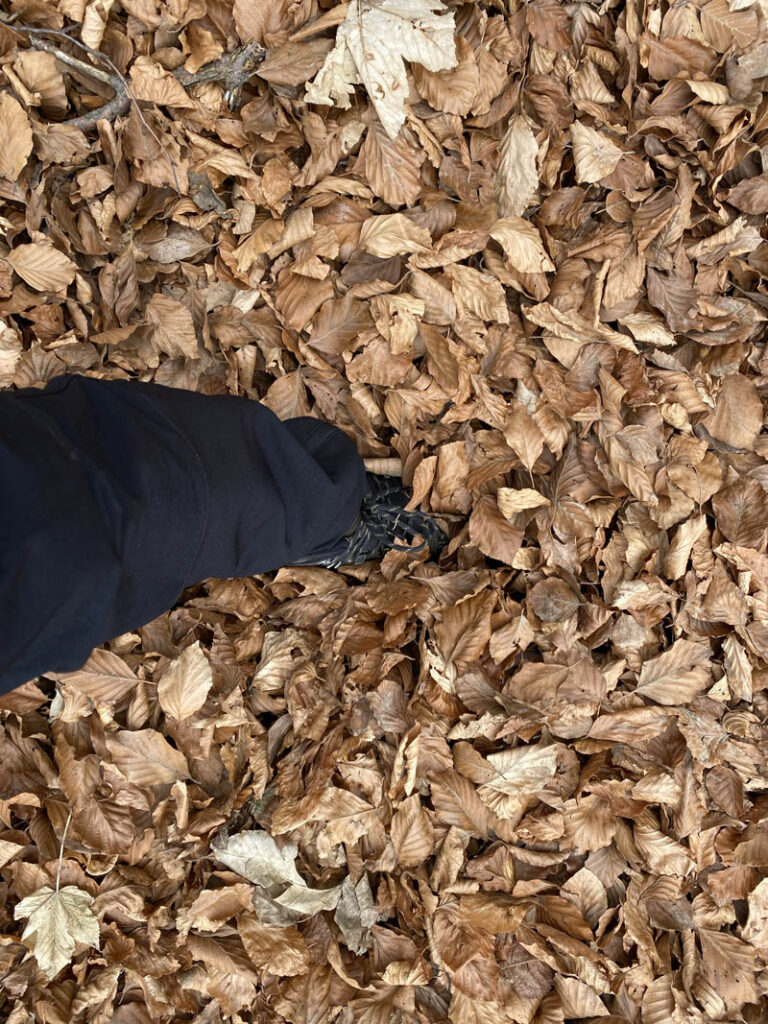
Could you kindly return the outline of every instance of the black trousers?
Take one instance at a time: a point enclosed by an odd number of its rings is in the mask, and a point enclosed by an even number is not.
[[[309,417],[282,422],[258,402],[229,396],[209,396],[132,381],[101,381],[76,375],[55,378],[44,390],[0,391],[0,694],[46,671],[69,671],[81,667],[94,646],[148,622],[173,605],[184,588],[207,577],[238,577],[275,569],[314,552],[349,528],[358,511],[365,487],[364,465],[351,440],[339,429]]]

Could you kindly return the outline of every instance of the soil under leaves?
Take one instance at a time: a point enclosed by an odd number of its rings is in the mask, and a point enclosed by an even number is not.
[[[544,1024],[584,1018],[638,1024],[764,1020],[768,953],[768,434],[764,433],[768,172],[766,0],[434,3],[423,0],[296,0],[5,0],[0,26],[0,387],[35,386],[67,371],[261,399],[282,417],[316,414],[345,428],[367,459],[398,459],[418,505],[435,513],[452,537],[438,565],[398,551],[353,572],[298,568],[246,580],[206,580],[160,619],[97,650],[81,672],[35,680],[5,699],[0,747],[0,1003],[10,1024],[218,1022]],[[227,56],[255,43],[253,72],[244,85]]]

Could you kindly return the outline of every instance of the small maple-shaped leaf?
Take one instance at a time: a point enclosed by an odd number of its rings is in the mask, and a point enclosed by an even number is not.
[[[366,0],[352,0],[348,7],[346,20],[339,28],[335,45],[317,76],[307,87],[306,100],[311,103],[349,107],[355,83],[364,84],[384,128],[390,138],[395,138],[405,120],[405,107],[409,91],[403,60],[417,62],[433,73],[453,68],[457,63],[453,13],[447,11],[441,0],[382,0],[374,5]]]
[[[54,978],[63,967],[70,963],[78,941],[99,948],[99,923],[91,909],[93,898],[86,892],[72,885],[57,890],[44,886],[21,901],[14,909],[14,920],[29,918],[21,939],[28,943],[40,967],[49,978]]]

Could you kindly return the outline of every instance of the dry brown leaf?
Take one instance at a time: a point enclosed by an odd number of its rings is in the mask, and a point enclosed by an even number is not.
[[[457,65],[452,70],[431,72],[418,63],[413,65],[413,74],[416,87],[424,98],[433,108],[453,114],[462,115],[468,114],[472,108],[480,85],[479,73],[473,49],[463,37],[459,36],[456,40],[456,49]]]
[[[197,358],[197,338],[191,313],[182,303],[177,300],[158,293],[153,295],[146,308],[147,320],[153,329],[152,339],[158,350],[170,356],[179,356],[191,358]]]
[[[98,648],[77,672],[47,675],[4,697],[0,750],[0,859],[7,912],[54,880],[66,822],[60,882],[93,896],[102,950],[75,945],[63,983],[49,985],[11,922],[2,951],[9,1024],[39,1016],[133,1024],[260,1017],[319,1023],[339,1013],[374,1024],[420,1019],[426,1024],[559,1024],[562,1020],[627,1018],[638,1024],[759,1018],[768,945],[765,704],[768,652],[768,446],[763,425],[766,243],[764,0],[703,0],[699,5],[433,4],[420,0],[337,3],[106,0],[33,1],[1,35],[7,83],[1,97],[0,384],[32,389],[63,373],[143,381],[261,401],[283,418],[303,416],[340,425],[370,469],[397,473],[451,537],[438,560],[400,553],[337,572],[304,565],[240,580],[206,580],[184,592],[173,609]],[[78,35],[108,56],[141,98],[115,117],[110,64],[54,35],[28,36],[19,24]],[[237,80],[238,34],[252,63]],[[443,53],[403,58],[416,40]],[[67,54],[92,65],[92,75],[74,69]]]
[[[211,667],[198,642],[187,647],[177,659],[167,668],[158,684],[158,700],[164,712],[179,721],[189,717],[197,712],[202,707],[213,684],[213,677]]]
[[[644,663],[638,678],[637,693],[650,698],[661,704],[673,705],[688,703],[705,688],[710,678],[709,668],[710,652],[706,646],[681,639],[661,655]]]
[[[107,739],[106,743],[115,766],[127,780],[137,786],[154,786],[167,785],[188,776],[188,768],[186,759],[180,751],[172,747],[160,733],[152,729],[134,731],[124,730]]]
[[[368,218],[362,225],[360,232],[360,248],[382,259],[401,254],[428,251],[431,246],[431,238],[427,229],[418,226],[402,214],[391,214]]]
[[[504,430],[504,437],[509,445],[519,456],[526,469],[532,471],[544,447],[544,437],[535,421],[520,402],[514,401],[508,407]]]
[[[139,57],[132,65],[130,84],[132,94],[136,100],[141,100],[162,105],[188,107],[193,105],[188,93],[174,76],[160,65],[148,58]]]
[[[25,168],[29,157],[32,152],[32,127],[22,105],[8,92],[0,92],[0,176],[14,181]]]
[[[405,868],[416,868],[430,857],[434,848],[434,829],[429,816],[421,804],[418,794],[414,794],[402,801],[393,817],[391,827],[391,836],[398,862]]]
[[[500,148],[500,159],[495,181],[496,201],[501,217],[520,217],[530,205],[538,189],[538,175],[537,166],[538,148],[533,132],[527,119],[520,114],[511,119]]]
[[[570,128],[577,179],[580,183],[594,183],[610,175],[616,168],[622,156],[622,149],[607,135],[577,121]]]
[[[555,267],[544,248],[540,234],[534,225],[520,217],[509,217],[496,221],[489,234],[500,243],[508,259],[515,270],[524,273],[539,273],[554,272]]]
[[[545,623],[562,622],[568,619],[578,611],[579,599],[565,581],[557,579],[541,580],[530,590],[527,603],[538,619]]]
[[[63,294],[75,278],[77,269],[75,263],[48,241],[40,241],[16,246],[6,257],[13,270],[31,287],[38,291],[48,291]]]
[[[763,424],[763,405],[759,394],[753,382],[744,376],[732,374],[723,378],[722,385],[714,411],[703,421],[709,433],[717,439],[735,448],[752,449]]]

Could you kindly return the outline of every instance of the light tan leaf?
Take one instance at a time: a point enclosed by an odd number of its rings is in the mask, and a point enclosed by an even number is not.
[[[157,62],[148,57],[140,56],[132,64],[130,74],[131,92],[135,99],[163,105],[182,107],[194,107],[194,102],[177,79]]]
[[[626,327],[636,340],[662,347],[673,346],[676,342],[673,334],[660,318],[649,313],[640,312],[626,314],[619,318],[619,323]]]
[[[255,885],[271,890],[276,887],[288,886],[275,899],[275,903],[299,915],[311,916],[323,910],[333,910],[338,903],[342,886],[321,890],[309,888],[294,865],[299,850],[295,843],[287,842],[279,847],[273,838],[264,830],[249,830],[231,835],[218,835],[211,844],[211,848],[218,860]]]
[[[573,149],[577,180],[581,183],[594,183],[611,174],[615,169],[623,154],[622,150],[605,134],[579,122],[575,121],[571,126],[570,131]]]
[[[227,836],[221,835],[210,845],[218,860],[249,881],[266,889],[274,885],[288,884],[305,885],[304,881],[296,868],[295,862],[299,849],[293,842],[285,842],[279,847],[273,837],[263,830],[250,830]]]
[[[153,326],[152,338],[153,344],[161,351],[172,357],[179,356],[195,359],[198,353],[197,339],[192,315],[187,307],[177,300],[155,292],[146,307],[146,319]]]
[[[93,897],[88,893],[74,886],[66,886],[56,891],[47,886],[43,886],[19,902],[14,909],[14,920],[29,918],[21,938],[31,948],[42,971],[52,980],[71,961],[78,942],[99,948],[99,923],[91,908]]]
[[[509,404],[504,432],[505,439],[511,448],[516,452],[527,469],[531,472],[544,448],[544,437],[536,423],[522,404],[515,400]]]
[[[559,996],[563,1012],[566,1019],[574,1019],[602,1017],[609,1017],[609,1012],[597,993],[585,983],[576,978],[558,974],[555,978],[555,988]]]
[[[448,770],[439,773],[430,779],[431,798],[437,820],[475,835],[487,836],[491,827],[491,816],[487,807],[480,799],[471,781],[454,771]]]
[[[490,235],[500,243],[514,269],[523,273],[541,273],[554,272],[555,267],[544,248],[540,234],[534,225],[520,217],[509,217],[497,220],[490,230]]]
[[[637,848],[646,861],[650,870],[657,874],[685,877],[695,869],[695,859],[687,848],[658,829],[647,811],[642,811],[633,825],[633,835]]]
[[[751,379],[739,374],[729,374],[723,378],[715,409],[703,422],[707,430],[714,438],[734,447],[744,449],[752,449],[763,424],[763,403],[755,385]]]
[[[579,598],[565,581],[557,578],[552,578],[539,581],[528,593],[527,602],[530,608],[540,621],[547,623],[563,622],[575,614],[579,607]]]
[[[455,67],[457,63],[453,12],[447,12],[442,0],[383,0],[375,5],[363,0],[350,0],[346,19],[337,31],[336,43],[320,71],[306,91],[306,102],[349,107],[355,83],[363,83],[385,130],[393,140],[405,121],[405,103],[408,97],[408,84],[403,60],[422,64],[428,71],[437,72]]]
[[[655,658],[645,661],[640,672],[636,693],[648,697],[661,704],[676,705],[687,703],[705,688],[710,678],[709,664],[712,654],[706,645],[680,639],[670,648]]]
[[[512,118],[500,148],[500,159],[495,181],[495,190],[498,209],[502,217],[519,217],[527,210],[537,192],[539,179],[537,168],[538,146],[528,121],[524,115],[517,115]]]
[[[0,387],[8,387],[12,384],[22,352],[22,344],[21,337],[18,332],[0,318]]]
[[[333,910],[337,907],[341,894],[341,885],[326,889],[315,889],[305,886],[289,885],[283,893],[275,899],[276,903],[293,913],[302,917],[311,917],[323,911]]]
[[[753,698],[753,669],[746,650],[739,642],[734,634],[729,634],[723,641],[725,675],[732,700],[751,703]]]
[[[0,97],[0,176],[16,181],[24,168],[33,147],[32,129],[28,118],[20,103],[8,92],[1,92]]]
[[[47,240],[16,246],[7,257],[8,262],[19,276],[35,290],[62,293],[75,278],[77,268],[72,260]]]
[[[460,312],[467,310],[484,321],[505,324],[509,323],[509,317],[504,290],[500,282],[489,274],[463,265],[453,264],[445,267],[444,273],[451,281],[454,298]]]
[[[158,684],[158,699],[163,712],[180,721],[196,713],[202,707],[213,684],[213,678],[211,666],[199,641],[187,647],[177,659],[171,663]]]
[[[693,517],[681,524],[677,529],[665,556],[663,566],[663,573],[666,578],[672,580],[680,579],[685,573],[694,544],[703,536],[707,528],[706,517],[702,515]]]
[[[757,948],[763,958],[768,950],[768,878],[763,878],[748,896],[749,913],[747,921],[742,930],[742,938]]]
[[[367,180],[373,192],[391,206],[413,205],[420,192],[420,168],[426,157],[425,151],[414,142],[412,133],[402,130],[395,140],[391,140],[376,117],[372,117],[360,154]]]
[[[367,873],[363,873],[361,879],[355,884],[349,875],[342,884],[340,897],[334,915],[334,920],[341,930],[348,949],[359,955],[364,955],[370,945],[371,928],[378,920],[379,914],[374,902],[373,895]]]
[[[398,861],[403,867],[414,868],[422,864],[432,855],[434,848],[434,829],[428,813],[422,806],[418,794],[413,794],[402,802],[393,816],[391,826],[391,837]]]
[[[180,936],[185,938],[193,928],[201,932],[216,932],[230,919],[251,905],[252,890],[247,883],[243,882],[215,889],[203,889],[190,905],[182,907],[177,914],[176,920]]]
[[[195,73],[204,65],[221,57],[223,50],[221,43],[216,40],[211,32],[204,28],[198,22],[191,22],[181,36],[184,52],[189,54],[184,65],[185,69],[191,73]]]
[[[727,192],[727,201],[741,211],[751,214],[760,214],[768,212],[768,174],[762,174],[741,181]]]
[[[701,928],[698,933],[701,945],[703,970],[709,982],[725,1002],[731,1011],[740,1010],[744,1003],[755,1003],[758,999],[758,992],[755,978],[755,950],[732,934]]]
[[[161,734],[151,729],[134,731],[123,730],[112,736],[107,737],[106,742],[115,765],[130,782],[138,786],[148,786],[169,785],[178,780],[187,778],[189,774],[186,759],[180,751],[172,747]]]
[[[477,795],[501,818],[516,821],[523,812],[536,801],[537,795],[551,785],[557,771],[557,745],[508,748],[498,753],[488,755],[487,760],[497,773],[479,787]]]
[[[724,104],[730,102],[730,96],[728,88],[720,84],[703,80],[703,81],[688,79],[687,83],[692,92],[706,103],[713,104]]]
[[[239,37],[243,43],[253,41],[272,46],[271,39],[280,31],[283,14],[287,5],[277,0],[235,0],[232,10]]]
[[[631,339],[601,323],[592,324],[575,311],[564,312],[547,302],[525,308],[526,318],[557,337],[578,343],[580,345],[598,342],[610,344],[620,349],[636,352],[637,350]]]
[[[395,255],[416,252],[427,252],[431,247],[431,237],[427,229],[419,226],[401,213],[370,217],[362,224],[360,234],[360,248],[380,258],[387,258]]]
[[[551,505],[549,499],[536,490],[531,488],[516,489],[505,487],[500,487],[497,492],[496,496],[499,509],[505,517],[510,518],[522,511]]]
[[[41,109],[46,116],[60,117],[67,111],[68,101],[63,77],[56,65],[56,60],[53,54],[29,50],[23,50],[18,52],[14,62],[14,68],[27,88],[41,97]]]
[[[81,41],[87,46],[94,50],[100,50],[110,11],[115,0],[90,0],[86,7],[80,32]]]
[[[580,799],[575,806],[569,807],[565,819],[565,828],[568,839],[574,850],[595,851],[609,845],[616,834],[618,825],[615,814],[607,802],[594,795],[590,795]]]

